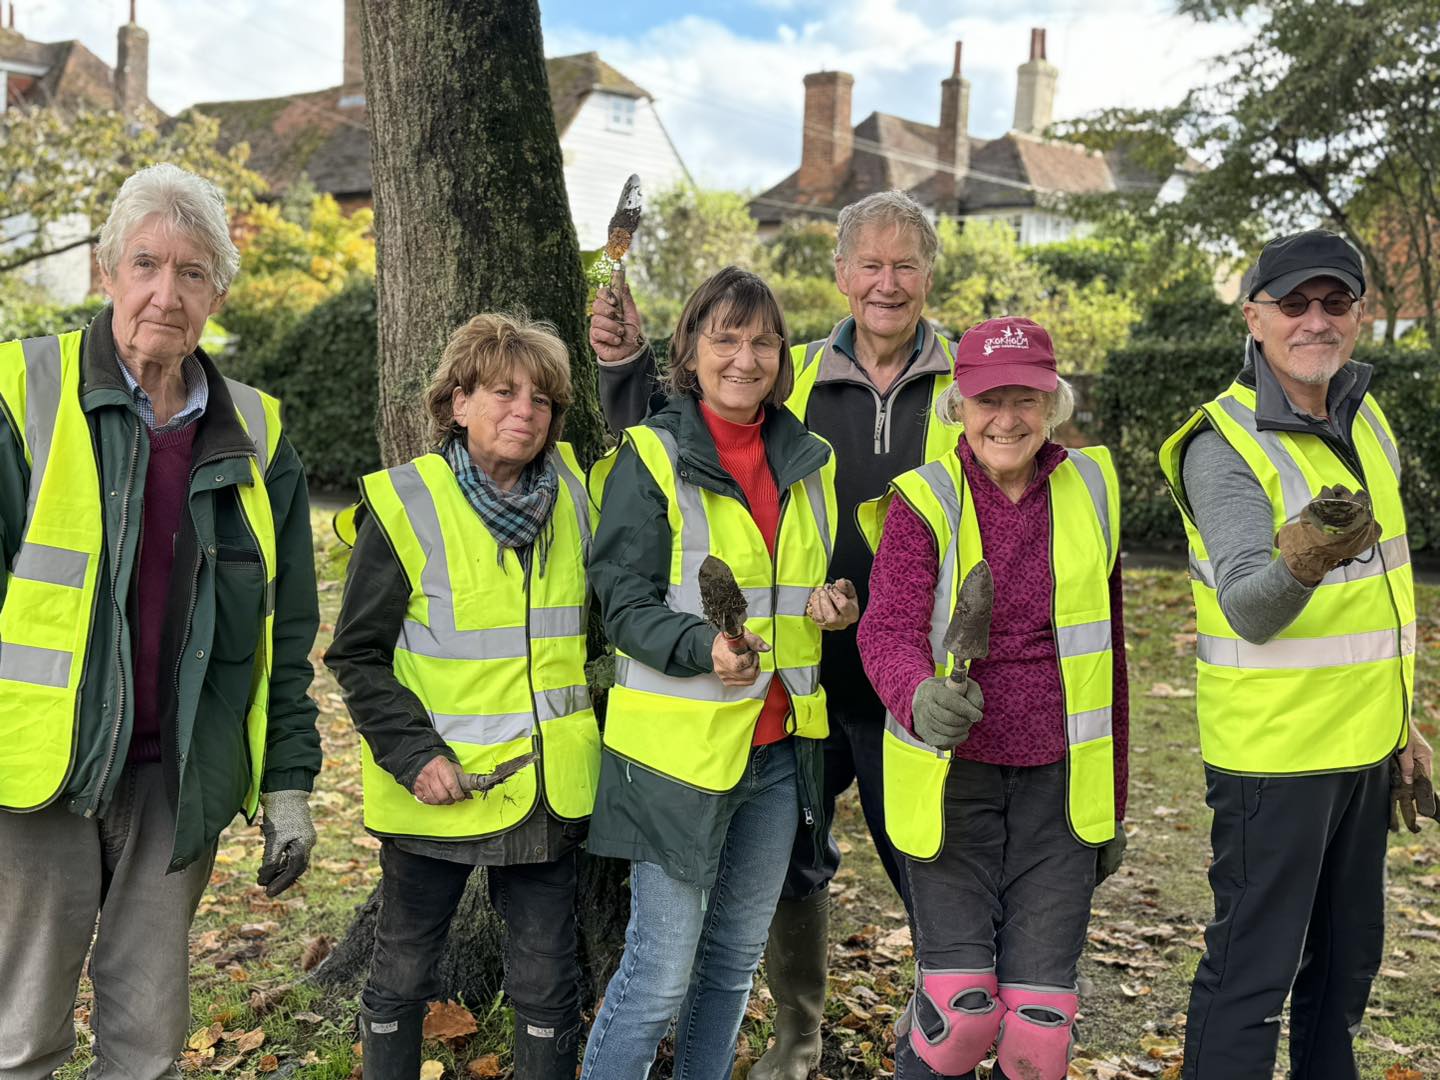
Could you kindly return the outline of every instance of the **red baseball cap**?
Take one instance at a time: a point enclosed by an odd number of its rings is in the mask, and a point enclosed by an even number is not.
[[[973,397],[1000,386],[1017,385],[1049,392],[1054,391],[1058,384],[1054,349],[1048,332],[1032,320],[1021,318],[997,318],[980,323],[965,332],[955,346],[954,365],[955,385],[964,397]]]

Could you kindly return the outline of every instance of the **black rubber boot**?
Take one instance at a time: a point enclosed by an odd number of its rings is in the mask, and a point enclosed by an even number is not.
[[[805,1080],[821,1062],[821,1030],[827,982],[827,940],[829,916],[829,891],[824,889],[800,900],[781,900],[772,919],[765,957],[766,981],[776,1004],[773,1047],[762,1056],[748,1074],[751,1080]]]
[[[421,1044],[425,1006],[421,1004],[390,1013],[377,1013],[361,1005],[359,1018],[361,1034],[364,1080],[418,1080],[421,1060]]]
[[[577,1015],[562,1025],[553,1027],[529,1021],[517,1012],[515,1016],[513,1047],[514,1080],[575,1080],[578,1062],[580,1021]]]

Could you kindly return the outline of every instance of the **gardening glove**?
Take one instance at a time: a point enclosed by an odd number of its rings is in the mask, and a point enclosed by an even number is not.
[[[1364,491],[1352,492],[1343,485],[1322,488],[1294,520],[1283,525],[1276,535],[1276,545],[1294,577],[1302,583],[1314,587],[1331,570],[1372,547],[1381,536],[1381,528],[1372,515],[1370,496]]]
[[[1096,887],[1117,871],[1122,863],[1127,844],[1127,839],[1122,822],[1117,821],[1115,836],[1097,850],[1097,870]]]
[[[912,723],[915,734],[926,743],[939,749],[950,749],[966,741],[971,728],[983,715],[983,693],[974,679],[967,679],[962,688],[953,686],[946,677],[933,677],[921,682],[912,697]]]
[[[1411,782],[1404,782],[1399,756],[1395,755],[1390,758],[1390,774],[1391,784],[1389,829],[1393,832],[1399,832],[1402,817],[1409,832],[1417,833],[1421,830],[1417,819],[1419,815],[1430,816],[1440,822],[1440,811],[1431,779],[1420,762],[1416,761]]]
[[[277,896],[295,882],[308,867],[309,858],[317,840],[308,805],[309,792],[301,790],[281,790],[262,793],[260,799],[263,810],[261,829],[265,841],[262,861],[257,874],[257,883],[265,887],[268,898]]]

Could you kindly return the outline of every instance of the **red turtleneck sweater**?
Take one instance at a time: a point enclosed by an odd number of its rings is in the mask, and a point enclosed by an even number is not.
[[[739,424],[719,416],[701,401],[700,412],[715,443],[721,465],[735,480],[743,493],[751,514],[770,552],[774,553],[779,521],[779,498],[774,476],[768,464],[761,432],[762,420],[751,424]],[[752,745],[764,745],[776,742],[786,737],[785,725],[790,709],[789,699],[781,679],[773,678],[752,739]]]

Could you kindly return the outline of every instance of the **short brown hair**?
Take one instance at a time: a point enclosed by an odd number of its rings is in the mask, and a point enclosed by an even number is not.
[[[552,449],[562,432],[564,414],[573,397],[568,350],[552,323],[531,320],[523,314],[492,313],[476,315],[453,332],[442,355],[442,359],[423,397],[430,420],[432,442],[439,448],[454,436],[463,436],[464,430],[455,421],[452,409],[453,391],[459,389],[469,396],[479,386],[491,387],[503,384],[517,365],[523,368],[535,382],[537,389],[551,399],[553,408],[544,449]]]
[[[702,397],[693,366],[702,330],[718,318],[711,329],[743,327],[756,320],[781,337],[781,355],[775,383],[766,399],[767,404],[781,407],[793,388],[794,376],[788,334],[780,305],[771,289],[758,275],[732,265],[724,268],[702,283],[687,301],[680,315],[670,346],[670,359],[664,383],[671,396]]]

